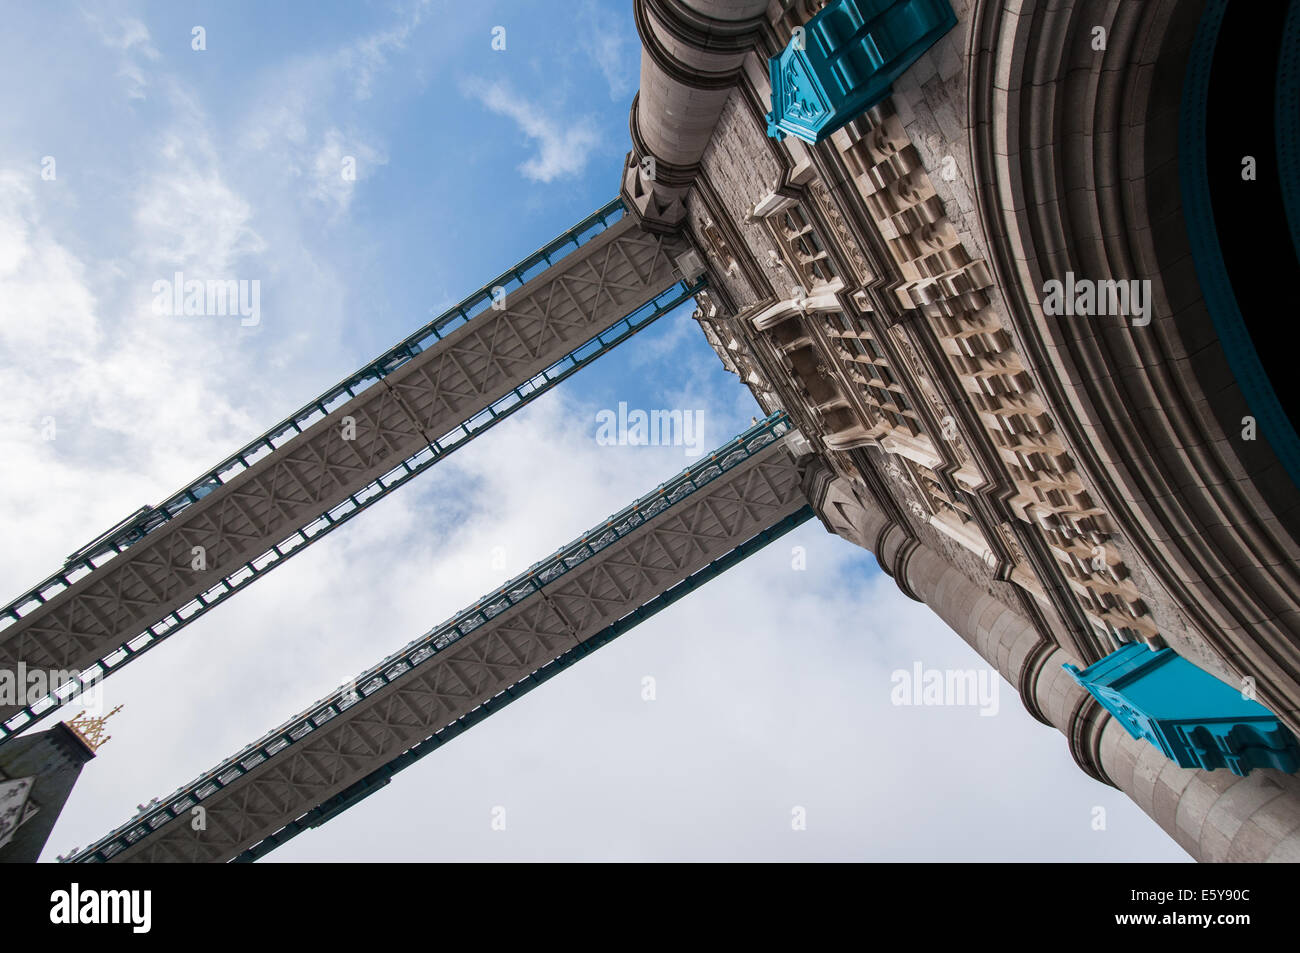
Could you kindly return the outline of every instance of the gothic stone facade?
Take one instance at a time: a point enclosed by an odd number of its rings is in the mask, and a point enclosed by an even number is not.
[[[1135,740],[1060,668],[1065,661],[1085,666],[1131,640],[1170,648],[1232,685],[1254,678],[1260,700],[1294,730],[1300,729],[1300,595],[1296,493],[1266,445],[1235,439],[1245,405],[1227,370],[1191,266],[1173,179],[1179,84],[1201,4],[1193,0],[950,0],[960,22],[897,81],[889,98],[816,145],[767,137],[768,61],[820,7],[814,0],[635,0],[643,47],[641,87],[630,121],[633,143],[621,184],[625,200],[648,229],[685,230],[705,260],[710,282],[695,317],[723,364],[747,384],[765,411],[787,411],[807,440],[804,487],[827,529],[871,551],[907,595],[925,602],[1015,687],[1033,716],[1062,731],[1081,770],[1124,791],[1198,860],[1300,860],[1300,780],[1261,769],[1246,777],[1178,768],[1147,742]],[[1151,322],[1142,326],[1121,316],[1065,317],[1044,313],[1041,288],[1069,272],[1095,280],[1151,280]],[[1106,50],[1093,49],[1096,26],[1107,31]]]

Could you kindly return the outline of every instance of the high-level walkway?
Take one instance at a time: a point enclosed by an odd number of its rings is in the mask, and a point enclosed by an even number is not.
[[[0,743],[56,709],[82,688],[105,677],[505,417],[690,297],[704,284],[675,272],[675,260],[687,247],[682,237],[644,232],[615,199],[210,470],[161,505],[142,509],[72,554],[63,568],[0,610],[0,668],[80,673],[56,692],[28,706],[0,705]]]
[[[255,859],[301,831],[319,825],[387,783],[392,775],[540,683],[810,517],[798,469],[786,447],[789,424],[781,412],[758,424],[491,593],[362,674],[353,687],[339,689],[73,857],[72,861],[217,862]]]

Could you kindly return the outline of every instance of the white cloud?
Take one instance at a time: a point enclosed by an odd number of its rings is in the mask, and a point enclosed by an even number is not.
[[[120,58],[117,75],[125,80],[126,95],[129,100],[144,100],[151,81],[146,71],[146,62],[156,61],[161,56],[152,43],[150,32],[145,24],[138,19],[126,17],[120,18],[110,24],[105,24],[92,13],[83,10],[83,15],[90,26],[97,31],[104,45],[120,54]]]
[[[395,53],[405,50],[407,41],[412,33],[421,22],[429,5],[429,0],[420,0],[410,6],[404,18],[393,26],[367,35],[339,51],[338,60],[350,74],[353,85],[353,97],[359,101],[371,98],[375,78],[387,67],[390,57]]]
[[[326,131],[321,145],[312,160],[310,169],[311,195],[330,210],[331,216],[337,216],[346,212],[351,203],[356,183],[370,176],[374,168],[387,162],[387,157],[365,141],[346,137],[338,128],[332,127]]]
[[[286,198],[303,200],[301,210],[309,214],[323,208],[329,221],[336,222],[350,209],[358,184],[373,176],[377,168],[388,163],[388,157],[377,137],[348,124],[345,129],[331,120],[330,88],[334,85],[331,70],[323,61],[300,63],[286,73],[278,96],[263,104],[251,118],[239,142],[240,151],[258,156],[271,175],[303,180],[304,187],[291,189]]]
[[[374,83],[422,22],[428,6],[427,0],[412,4],[398,23],[362,37],[336,50],[292,59],[274,67],[264,85],[274,92],[260,99],[238,137],[240,150],[259,156],[271,175],[303,180],[301,189],[296,182],[288,195],[302,199],[301,211],[311,216],[323,209],[330,224],[338,222],[350,208],[358,184],[374,175],[376,169],[389,161],[382,139],[366,127],[366,114],[346,101],[361,102],[372,96]]]
[[[617,100],[635,90],[640,60],[639,42],[630,20],[621,9],[598,6],[593,0],[586,0],[582,6],[583,26],[580,35],[580,43],[583,50],[596,64],[606,81],[611,99]]]
[[[36,569],[53,569],[70,550],[145,501],[193,476],[193,458],[216,460],[251,426],[212,367],[222,365],[211,357],[222,346],[207,329],[148,315],[148,285],[142,280],[123,281],[111,268],[91,267],[69,249],[43,215],[39,201],[7,171],[0,210],[0,349],[4,356],[8,395],[0,411],[0,489],[10,509],[9,531],[27,542],[22,549],[7,547],[0,559],[0,572],[14,588],[35,582]],[[208,239],[173,230],[174,247],[187,253],[174,260],[180,265],[221,256]],[[165,194],[189,194],[195,189],[168,183]],[[45,439],[42,430],[48,420],[54,424],[54,439]],[[191,227],[204,230],[206,222],[199,218]]]
[[[204,277],[232,277],[236,261],[263,251],[267,245],[252,225],[252,208],[244,198],[232,190],[217,168],[192,153],[190,146],[173,133],[164,146],[163,154],[175,163],[174,168],[151,179],[140,192],[134,218],[140,255],[164,268],[188,268]]]
[[[533,181],[548,183],[560,178],[576,176],[584,170],[592,151],[601,141],[592,123],[586,118],[560,120],[535,103],[523,98],[501,80],[484,86],[465,85],[466,92],[483,103],[491,111],[514,121],[524,136],[536,143],[537,153],[518,166],[524,176]]]
[[[0,571],[15,591],[56,566],[69,551],[143,503],[156,503],[269,424],[259,398],[273,392],[285,408],[311,390],[295,385],[307,366],[319,373],[319,355],[333,353],[331,304],[338,307],[337,277],[312,261],[293,236],[292,218],[274,209],[258,209],[233,180],[228,167],[240,154],[212,142],[214,124],[193,95],[171,77],[161,77],[159,110],[137,120],[129,135],[159,144],[145,151],[105,150],[122,159],[97,162],[96,173],[120,184],[119,191],[86,204],[86,179],[75,175],[44,183],[23,167],[0,171],[0,345],[9,395],[0,410],[0,494],[13,508],[9,530],[30,541],[19,553],[13,546],[0,553]],[[152,313],[153,283],[181,271],[194,278],[275,280],[289,262],[303,278],[297,283],[281,278],[272,306],[277,323],[247,333],[236,321],[214,316],[188,319]],[[294,327],[285,301],[301,308],[313,331],[310,351],[302,344],[287,352],[250,347],[251,334],[266,334],[271,341],[291,339]],[[259,226],[259,213],[277,229],[276,255]],[[136,50],[144,43],[138,30],[118,44]],[[55,440],[41,439],[46,420],[54,421]],[[104,210],[102,216],[86,215],[82,207]]]

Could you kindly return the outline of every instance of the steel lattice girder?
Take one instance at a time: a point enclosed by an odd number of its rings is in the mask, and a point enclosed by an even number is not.
[[[623,511],[361,676],[355,689],[336,692],[164,800],[158,808],[135,819],[77,855],[76,861],[226,861],[276,832],[649,602],[806,506],[797,469],[779,436],[788,426],[782,413],[761,423]],[[207,829],[194,831],[190,812],[201,805]]]
[[[440,447],[437,440],[460,428],[598,333],[674,284],[673,260],[685,247],[683,239],[642,232],[628,215],[506,297],[504,310],[483,311],[296,436],[276,448],[108,562],[0,632],[0,666],[81,671],[105,659],[106,674],[116,664],[111,654],[130,655],[130,641],[152,641],[150,627],[175,628],[167,616],[190,601],[219,598],[231,587],[224,580],[233,574],[254,574],[259,566],[287,555],[275,546],[340,507],[352,508],[354,495],[421,451]],[[9,718],[17,708],[0,706],[0,718]]]
[[[145,506],[70,555],[62,568],[0,609],[0,630],[29,613],[188,507],[271,451],[303,431],[347,399],[354,397],[436,342],[491,307],[498,293],[509,294],[589,241],[625,215],[622,200],[617,197],[420,328],[244,446],[158,506]]]
[[[396,774],[437,750],[513,702],[651,617],[694,591],[813,517],[815,513],[810,504],[805,506],[731,550],[640,607],[486,701],[387,763],[240,853],[233,862],[254,862],[304,831],[321,826],[388,784]]]

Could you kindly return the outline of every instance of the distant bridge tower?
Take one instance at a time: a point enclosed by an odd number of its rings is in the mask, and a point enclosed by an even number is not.
[[[61,722],[46,730],[25,735],[0,748],[0,863],[33,863],[38,859],[82,769],[109,738],[104,733],[104,723],[119,710],[120,706],[102,717],[90,716],[83,712],[69,722]]]

